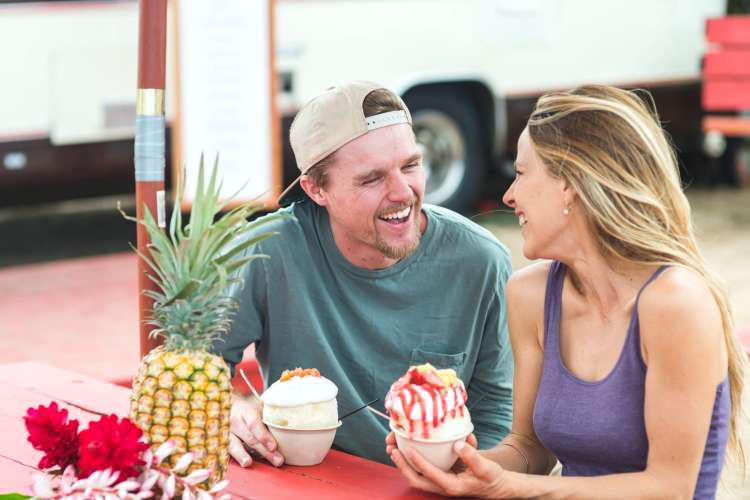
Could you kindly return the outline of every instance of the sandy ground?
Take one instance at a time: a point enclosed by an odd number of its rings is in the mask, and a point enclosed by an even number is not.
[[[750,328],[750,190],[738,191],[714,191],[692,190],[689,194],[696,231],[701,249],[710,267],[722,279],[729,294],[736,325],[746,329]],[[745,437],[746,460],[748,464],[748,472],[743,479],[739,467],[727,464],[718,497],[721,500],[750,499],[750,390],[746,390],[743,405],[746,414],[742,420],[741,430]],[[474,219],[491,230],[512,252],[514,268],[518,269],[531,263],[522,256],[522,240],[516,218],[510,214],[497,213],[480,217]],[[750,373],[745,385],[750,388]]]

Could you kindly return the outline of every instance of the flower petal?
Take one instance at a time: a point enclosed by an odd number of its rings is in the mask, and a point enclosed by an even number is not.
[[[215,484],[209,491],[209,493],[213,494],[217,493],[228,486],[229,484],[229,479],[225,479]]]
[[[186,483],[190,485],[196,485],[208,479],[210,475],[210,471],[207,469],[200,469],[194,471],[182,480]]]
[[[108,487],[113,485],[120,475],[120,471],[114,470],[108,468],[103,473],[101,481],[102,485]]]
[[[34,473],[32,476],[33,485],[32,483],[32,491],[34,496],[42,498],[49,498],[54,496],[54,493],[50,477],[43,473]]]
[[[120,483],[115,487],[119,490],[129,491],[133,491],[137,489],[140,489],[141,485],[138,481],[131,479]]]
[[[144,467],[149,468],[151,467],[153,460],[153,453],[151,449],[149,448],[141,455],[141,459],[145,462]]]
[[[164,493],[167,497],[171,499],[174,495],[175,491],[176,481],[174,474],[171,474],[165,483],[164,488]]]
[[[92,488],[100,486],[100,479],[104,471],[100,470],[96,470],[88,476],[87,486]]]
[[[160,463],[168,456],[173,452],[176,446],[176,442],[172,440],[168,440],[161,445],[157,450],[155,454],[155,463],[158,464]]]
[[[190,452],[186,452],[188,453],[184,453],[177,463],[172,469],[175,473],[182,474],[192,462],[194,457],[194,453]]]
[[[152,470],[147,471],[145,480],[143,480],[141,487],[141,491],[150,491],[153,487],[160,476],[159,472]]]

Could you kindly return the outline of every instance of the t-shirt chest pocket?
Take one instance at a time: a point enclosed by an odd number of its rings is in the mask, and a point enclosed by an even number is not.
[[[451,368],[455,370],[459,376],[461,376],[466,358],[466,352],[448,353],[441,353],[428,351],[420,348],[415,348],[411,350],[410,365],[417,365],[429,363],[438,369],[442,369]]]

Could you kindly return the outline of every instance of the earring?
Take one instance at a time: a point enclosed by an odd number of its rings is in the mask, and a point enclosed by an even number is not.
[[[568,215],[570,213],[568,208],[566,208],[568,207],[564,208],[563,213],[564,215]]]

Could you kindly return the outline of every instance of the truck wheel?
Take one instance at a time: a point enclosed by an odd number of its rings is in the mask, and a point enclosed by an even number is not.
[[[479,125],[476,113],[469,100],[459,95],[451,95],[445,92],[419,91],[404,97],[411,112],[414,130],[417,142],[424,156],[423,165],[426,172],[426,185],[425,202],[464,212],[470,210],[477,201],[484,177],[483,151],[479,133]]]

